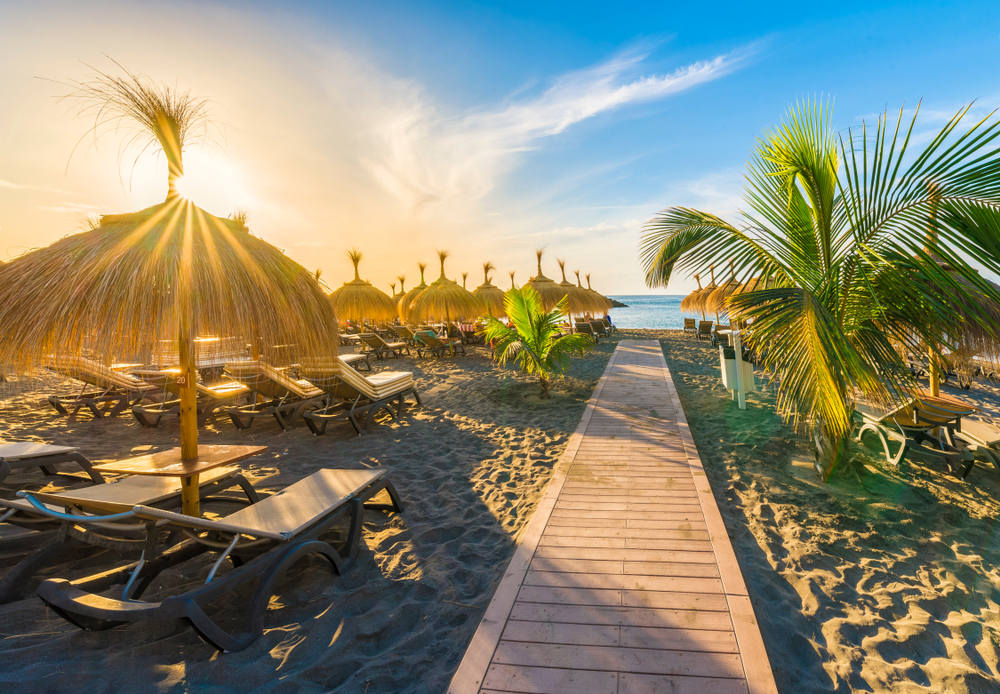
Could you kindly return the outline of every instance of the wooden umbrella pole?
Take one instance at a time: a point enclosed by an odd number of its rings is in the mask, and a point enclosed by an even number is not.
[[[177,379],[180,395],[181,459],[186,461],[197,459],[198,451],[197,391],[195,385],[195,363],[193,329],[186,310],[180,321],[178,342],[179,350],[180,373]],[[195,474],[181,478],[182,514],[200,517],[199,476]]]
[[[929,364],[929,387],[931,396],[935,397],[940,395],[940,376],[933,348],[928,348]]]

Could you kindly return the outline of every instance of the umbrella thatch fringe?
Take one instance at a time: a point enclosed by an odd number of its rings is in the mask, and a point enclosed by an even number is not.
[[[310,272],[234,221],[215,217],[182,198],[177,198],[133,214],[105,215],[98,229],[69,236],[45,248],[28,253],[0,267],[0,362],[24,369],[44,362],[48,355],[73,355],[86,352],[104,362],[144,360],[158,340],[176,339],[182,311],[198,334],[242,339],[245,344],[293,345],[296,355],[337,355],[337,326],[334,308]],[[191,287],[189,297],[179,291],[184,286]]]
[[[486,314],[490,315],[497,318],[501,318],[505,316],[504,300],[505,292],[491,283],[489,273],[495,270],[495,266],[489,260],[483,264],[484,278],[484,283],[471,292],[482,304]]]

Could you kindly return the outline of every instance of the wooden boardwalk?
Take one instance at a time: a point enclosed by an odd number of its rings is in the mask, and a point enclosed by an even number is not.
[[[621,341],[606,370],[448,690],[449,694],[516,692],[538,694],[777,694],[774,680],[741,572],[703,469],[658,341]]]

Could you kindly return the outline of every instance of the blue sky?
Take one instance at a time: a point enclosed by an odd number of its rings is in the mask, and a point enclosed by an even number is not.
[[[469,271],[479,284],[478,266],[485,259],[528,279],[536,246],[547,246],[546,275],[556,275],[555,257],[566,257],[570,268],[593,272],[596,288],[608,293],[645,293],[636,248],[641,225],[657,210],[672,205],[696,206],[730,217],[738,206],[743,165],[761,129],[778,122],[796,98],[833,97],[836,125],[845,129],[923,99],[922,129],[932,129],[967,102],[978,99],[977,114],[1000,105],[1000,11],[993,2],[867,4],[821,8],[811,4],[578,3],[323,3],[157,4],[35,2],[11,5],[0,31],[0,258],[71,232],[82,213],[130,210],[160,201],[163,162],[141,160],[130,188],[120,182],[112,145],[76,158],[65,173],[68,153],[85,128],[51,98],[59,90],[32,77],[82,78],[88,71],[80,62],[107,68],[106,54],[141,72],[215,98],[227,129],[222,160],[189,155],[187,169],[204,171],[203,206],[223,216],[236,204],[249,207],[254,230],[308,266],[321,267],[332,286],[351,277],[342,251],[357,242],[366,251],[370,279],[384,285],[401,272],[414,277],[416,260],[433,261],[435,247],[453,251],[449,274]],[[694,281],[679,277],[666,292],[686,293]]]

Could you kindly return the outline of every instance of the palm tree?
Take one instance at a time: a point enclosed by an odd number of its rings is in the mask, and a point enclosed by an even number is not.
[[[961,134],[956,130],[969,108],[961,109],[920,152],[909,151],[917,115],[906,125],[901,112],[894,128],[884,114],[872,134],[865,126],[839,137],[833,131],[828,107],[809,102],[789,111],[788,122],[763,134],[749,162],[744,198],[749,208],[735,225],[706,212],[674,206],[659,213],[646,225],[639,250],[649,287],[666,286],[676,265],[697,270],[731,257],[742,279],[757,276],[752,290],[737,293],[726,301],[733,320],[746,323],[744,341],[765,355],[765,365],[776,375],[778,411],[808,431],[816,446],[818,472],[827,480],[846,454],[857,396],[886,404],[916,386],[892,342],[914,348],[921,342],[936,350],[954,345],[958,336],[974,332],[996,351],[997,326],[990,324],[986,304],[1000,300],[1000,295],[968,263],[974,262],[993,272],[1000,270],[1000,244],[990,230],[1000,228],[1000,149],[996,145],[1000,124],[990,116]]]
[[[504,302],[505,312],[513,324],[512,328],[507,327],[503,322],[491,316],[487,317],[484,331],[485,339],[493,344],[501,366],[512,360],[517,362],[523,374],[538,374],[541,398],[549,398],[550,383],[553,375],[561,375],[565,370],[570,356],[576,353],[582,355],[587,346],[592,346],[592,338],[585,334],[560,335],[560,325],[567,310],[566,296],[550,312],[545,312],[541,297],[531,286],[525,286],[520,289],[512,289],[507,292]]]

